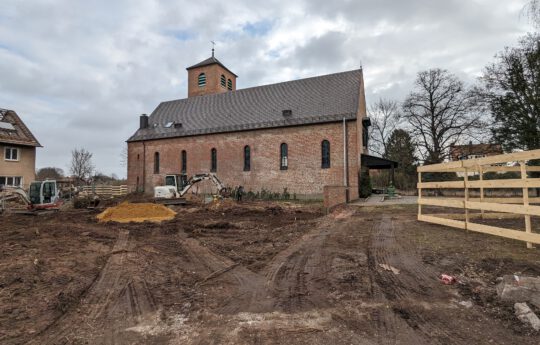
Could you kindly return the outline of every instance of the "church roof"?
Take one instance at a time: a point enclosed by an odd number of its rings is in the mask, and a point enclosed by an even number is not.
[[[20,118],[14,111],[0,108],[0,143],[5,144],[19,145],[28,146],[41,147],[41,145]]]
[[[192,97],[184,99],[162,102],[152,113],[149,118],[149,128],[139,129],[128,141],[136,141],[248,130],[333,122],[340,121],[344,118],[348,120],[356,119],[362,75],[362,70],[354,70],[345,72],[243,89],[222,93]],[[291,110],[292,114],[284,115],[283,110]]]
[[[215,64],[217,64],[232,74],[236,77],[238,77],[236,74],[231,71],[216,58],[213,56],[211,56],[211,57],[196,64],[192,66],[186,68],[186,70],[188,70],[196,68],[210,65]]]

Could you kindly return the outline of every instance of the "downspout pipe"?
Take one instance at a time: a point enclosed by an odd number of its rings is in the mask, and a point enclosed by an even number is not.
[[[143,141],[143,167],[142,190],[143,194],[145,192],[146,176],[146,148],[145,141]]]
[[[343,184],[345,187],[349,187],[348,178],[348,144],[346,118],[343,118],[343,144],[344,142],[343,149],[343,159],[344,165],[343,163],[344,168],[343,175]]]

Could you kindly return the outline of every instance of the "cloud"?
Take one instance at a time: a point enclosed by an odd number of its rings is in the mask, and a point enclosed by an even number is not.
[[[105,173],[126,176],[125,168],[120,165],[120,154],[127,138],[136,130],[140,113],[150,113],[161,101],[186,97],[187,91],[185,68],[210,56],[211,40],[216,41],[216,56],[239,76],[238,87],[242,88],[358,68],[362,64],[364,68],[367,100],[372,103],[379,97],[402,98],[410,89],[417,71],[433,67],[446,68],[471,84],[495,53],[513,44],[531,28],[520,13],[526,1],[496,2],[488,0],[462,1],[453,0],[441,1],[424,0],[394,1],[343,0],[339,1],[314,0],[296,1],[269,0],[262,3],[244,0],[194,2],[190,1],[154,1],[132,0],[104,1],[36,0],[30,1],[4,0],[0,13],[0,107],[15,109],[45,147],[38,150],[37,167],[57,166],[66,170],[73,147],[84,147],[94,153],[96,168]]]

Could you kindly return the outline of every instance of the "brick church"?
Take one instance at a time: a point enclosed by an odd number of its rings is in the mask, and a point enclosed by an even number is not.
[[[370,124],[366,109],[362,69],[236,90],[237,75],[218,60],[213,53],[211,57],[188,68],[188,98],[162,102],[149,116],[143,114],[140,118],[140,127],[128,140],[128,183],[131,189],[151,193],[155,185],[163,185],[166,174],[184,174],[188,175],[213,171],[223,183],[231,187],[242,185],[246,191],[258,192],[263,189],[282,193],[284,188],[300,197],[321,198],[324,186],[347,186],[349,200],[359,196],[359,174],[362,167],[388,164],[384,160],[367,155],[367,128]]]

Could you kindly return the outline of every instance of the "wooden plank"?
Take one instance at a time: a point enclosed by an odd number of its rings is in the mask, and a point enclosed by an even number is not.
[[[418,221],[423,221],[433,223],[435,224],[448,226],[463,229],[465,229],[465,222],[463,221],[448,219],[441,218],[428,215],[422,215],[418,217]]]
[[[498,203],[515,204],[519,204],[523,203],[523,201],[522,197],[510,198],[512,197],[506,198],[486,198],[485,196],[484,201],[487,202]],[[529,200],[530,203],[540,203],[540,197],[530,197]],[[481,199],[479,198],[471,198],[468,200],[473,201],[481,201]]]
[[[488,165],[500,163],[504,163],[518,161],[525,161],[535,159],[540,159],[540,149],[538,150],[534,150],[518,152],[511,153],[485,157],[475,159],[465,160],[461,161],[463,167],[473,167],[476,165]]]
[[[524,208],[530,207],[529,206],[529,192],[528,188],[523,188],[522,192],[523,196],[523,202]],[[528,214],[526,215],[525,216],[525,225],[526,229],[524,230],[528,233],[532,233],[531,222],[531,218],[529,214]],[[521,177],[524,181],[525,180],[527,179],[527,175],[525,163],[526,162],[522,161],[520,163],[521,173]],[[533,246],[531,242],[527,242],[527,248],[533,248]]]
[[[465,187],[464,194],[464,200],[465,200],[464,204],[465,214],[465,226],[466,230],[470,219],[469,216],[469,211],[467,207],[465,206],[468,200],[469,200],[469,196],[468,181],[469,183],[468,176],[468,169],[465,169],[464,180]]]
[[[422,199],[422,188],[420,187],[418,187],[418,217],[420,217],[422,213],[422,207],[420,202]],[[422,184],[422,178],[421,174],[422,174],[419,170],[418,175],[418,183]]]
[[[417,167],[417,171],[420,172],[443,172],[448,171],[444,169],[458,169],[463,167],[462,162],[464,161],[455,161],[451,162],[441,163],[437,164],[425,165]]]
[[[481,202],[473,201],[466,201],[466,207],[470,209],[489,211],[507,213],[514,213],[522,215],[536,216],[540,216],[540,206],[524,205],[507,204],[497,203]]]
[[[522,167],[518,166],[487,166],[485,167],[484,168],[484,172],[520,172]],[[540,171],[540,166],[526,166],[526,171],[536,172]]]
[[[456,169],[470,168],[473,171],[477,166],[497,164],[519,161],[526,161],[534,159],[540,159],[540,149],[538,150],[534,150],[497,155],[487,157],[442,163],[429,165],[419,166],[416,171],[423,172],[438,172],[461,171]],[[540,171],[535,167],[531,167],[531,171]],[[504,170],[504,166],[500,171],[520,171],[518,170]]]
[[[499,198],[491,197],[484,197],[484,202],[498,203],[515,204],[522,204],[523,202],[523,198],[521,197],[503,197]],[[444,200],[463,200],[463,198],[459,197],[437,197],[437,199]],[[529,203],[531,204],[540,203],[540,197],[529,197]],[[469,201],[481,201],[481,198],[469,198]],[[430,199],[435,199],[433,198],[427,198]]]
[[[417,201],[419,205],[442,206],[440,207],[462,208],[464,208],[464,203],[463,199],[457,199],[435,198],[424,198],[420,199],[420,197]]]
[[[483,181],[484,170],[482,166],[479,166],[479,180],[482,181]],[[482,186],[480,189],[480,201],[483,202],[484,202],[484,189]],[[482,217],[482,219],[484,215],[484,211],[483,209],[481,211]]]
[[[417,184],[417,188],[439,189],[443,188],[454,189],[464,189],[465,185],[464,181],[446,181],[442,182],[420,182]]]
[[[496,180],[470,181],[466,184],[470,188],[540,188],[540,178],[525,178],[523,179],[504,179]],[[449,187],[442,187],[445,188],[451,188]],[[436,186],[431,188],[437,188]]]
[[[524,216],[520,214],[510,213],[493,213],[489,212],[484,214],[484,219],[518,219]],[[459,213],[437,213],[435,214],[429,214],[429,216],[440,217],[438,218],[455,219],[464,220],[466,215]],[[482,213],[470,213],[469,216],[472,219],[482,218]]]
[[[474,223],[469,223],[469,230],[484,233],[498,236],[512,239],[524,241],[532,243],[540,244],[540,234],[534,233],[528,233],[524,231],[515,230],[485,225]]]
[[[444,168],[433,172],[464,172],[466,168],[471,172],[479,172],[482,166],[484,172],[520,172],[520,166],[492,166],[488,165],[484,166],[479,165],[471,167],[465,168],[466,167],[452,168]],[[540,171],[540,166],[527,166],[527,171],[531,171],[538,172]]]

